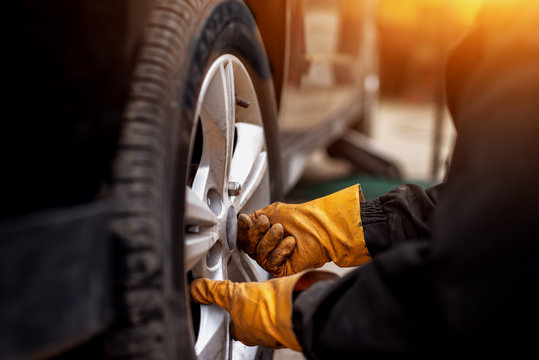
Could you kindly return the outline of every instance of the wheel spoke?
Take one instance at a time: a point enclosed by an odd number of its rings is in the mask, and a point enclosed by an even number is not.
[[[209,250],[218,238],[218,234],[213,229],[213,226],[217,224],[217,218],[211,210],[199,197],[193,190],[188,187],[186,189],[186,207],[184,217],[188,232],[185,237],[185,249],[186,271],[190,270]]]
[[[230,344],[231,348],[232,360],[239,359],[255,359],[256,357],[257,351],[257,347],[253,346],[248,346],[238,341],[232,340],[231,339]]]
[[[255,166],[256,161],[264,146],[264,131],[262,126],[245,123],[236,123],[235,125],[237,133],[237,142],[231,164],[229,177],[230,181],[234,181],[243,184],[247,179]]]
[[[223,68],[225,75],[226,102],[228,105],[225,134],[226,134],[226,144],[225,148],[226,154],[226,159],[225,184],[226,185],[228,181],[233,153],[233,148],[234,144],[236,107],[235,86],[234,66],[230,60],[223,66]]]
[[[204,83],[201,92],[199,107],[203,109],[207,120],[211,120],[223,135],[227,133],[228,119],[230,116],[231,107],[228,99],[230,90],[229,91],[230,86],[229,73],[225,68],[224,64],[220,63],[213,67],[209,70],[210,80]]]
[[[205,194],[207,193],[210,174],[210,164],[206,161],[209,156],[203,156],[201,162],[198,167],[196,174],[195,174],[192,186],[193,192],[197,194],[200,198],[204,198]]]
[[[241,210],[253,195],[257,189],[264,176],[268,166],[267,161],[267,153],[262,151],[257,157],[253,167],[248,177],[244,183],[243,183],[241,192],[239,196],[234,200],[234,204],[237,210],[237,211]]]
[[[267,154],[264,150],[264,131],[262,126],[245,123],[236,123],[237,137],[237,143],[230,169],[229,181],[237,182],[243,186],[240,195],[233,200],[237,210],[242,209],[245,204],[251,197],[258,186],[267,168]]]
[[[241,271],[241,272],[245,278],[244,282],[245,281],[262,281],[267,280],[267,276],[266,278],[262,275],[263,269],[256,265],[253,260],[248,257],[244,252],[238,251],[234,251],[231,257],[235,264]]]
[[[193,225],[198,226],[211,226],[217,224],[217,218],[205,202],[204,203],[201,199],[191,188],[187,187],[186,190],[186,206],[184,218],[185,220],[185,225],[189,226]]]
[[[220,193],[224,192],[227,184],[227,177],[234,140],[234,128],[235,104],[234,91],[233,68],[231,64],[227,62],[210,69],[211,80],[204,83],[201,93],[198,115],[201,121],[204,134],[202,159],[194,179],[193,187],[197,193],[205,193],[210,188],[214,188]]]
[[[198,357],[202,359],[223,359],[228,358],[228,349],[223,345],[229,343],[228,330],[228,314],[217,305],[201,305],[200,309],[201,313],[200,322],[200,328],[205,330],[200,332],[195,347],[195,351]]]
[[[191,270],[208,252],[212,246],[218,239],[218,233],[211,231],[207,232],[192,233],[188,232],[185,236],[185,244],[184,248],[185,252],[185,261],[186,265],[185,267],[185,271]]]
[[[252,281],[252,277],[255,275],[251,276],[245,269],[242,263],[241,264],[241,260],[237,255],[233,253],[230,258],[231,261],[228,264],[227,272],[228,274],[228,279],[235,282],[245,282]]]

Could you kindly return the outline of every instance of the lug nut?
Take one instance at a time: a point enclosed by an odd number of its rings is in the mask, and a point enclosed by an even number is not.
[[[228,195],[231,196],[237,196],[240,194],[241,190],[241,184],[238,182],[234,182],[232,181],[228,183]]]

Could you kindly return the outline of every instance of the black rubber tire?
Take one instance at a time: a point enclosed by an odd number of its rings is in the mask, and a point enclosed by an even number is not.
[[[148,359],[194,359],[194,342],[183,260],[183,218],[185,190],[190,160],[189,151],[196,101],[205,72],[212,60],[223,54],[232,54],[243,61],[255,86],[263,117],[270,170],[272,201],[281,198],[280,152],[278,144],[277,109],[269,64],[252,15],[243,2],[236,0],[157,0],[149,16],[148,24],[138,52],[115,168],[115,194],[117,207],[113,227],[116,243],[116,316],[106,341],[106,353],[109,358]]]

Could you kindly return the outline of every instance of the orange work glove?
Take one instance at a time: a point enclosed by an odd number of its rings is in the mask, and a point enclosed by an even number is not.
[[[359,185],[354,185],[338,192],[303,204],[286,204],[278,202],[270,205],[249,215],[241,214],[238,220],[238,244],[247,254],[258,262],[262,268],[277,277],[294,274],[309,268],[317,268],[330,261],[334,261],[338,265],[342,267],[355,266],[365,263],[371,259],[365,243],[360,214],[360,202],[363,198]]]
[[[198,279],[193,281],[190,286],[191,297],[194,301],[204,304],[217,304],[230,313],[231,321],[231,334],[233,338],[249,346],[257,345],[274,349],[286,347],[301,352],[301,347],[292,328],[292,319],[293,303],[292,299],[293,291],[305,290],[317,281],[334,279],[339,277],[331,272],[313,271],[292,276],[260,282],[235,283],[228,280],[224,281],[218,281],[206,279]]]

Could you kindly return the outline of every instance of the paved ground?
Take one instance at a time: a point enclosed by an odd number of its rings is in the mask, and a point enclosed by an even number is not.
[[[395,102],[397,101],[387,101],[380,104],[372,136],[389,154],[398,160],[401,165],[406,182],[412,182],[416,181],[431,182],[433,138],[432,132],[434,121],[435,107],[430,104]],[[353,174],[352,166],[343,160],[330,159],[323,151],[313,154],[301,181],[333,181]],[[450,119],[446,117],[443,128],[441,159],[446,159],[451,151],[455,136],[455,132]],[[273,360],[301,360],[306,358],[300,353],[285,349],[276,351]],[[342,275],[354,269],[342,269],[331,263],[326,265],[326,269],[333,271]],[[444,169],[440,169],[440,174],[443,178]],[[361,176],[358,176],[358,181],[361,182]]]
[[[435,109],[433,104],[387,101],[381,103],[373,130],[373,138],[389,153],[400,161],[405,178],[425,181],[431,180],[433,144],[433,136]],[[441,158],[446,159],[450,154],[455,137],[455,133],[452,121],[446,112],[442,129]],[[442,160],[439,175],[445,174],[445,167]]]
[[[433,135],[435,107],[431,104],[390,101],[385,101],[380,104],[372,130],[372,138],[392,157],[400,164],[405,180],[412,181],[431,181],[433,144]],[[322,150],[312,156],[302,179],[308,181],[328,181],[347,176],[353,173],[351,165],[343,160],[330,159]],[[441,159],[447,159],[450,154],[454,141],[455,133],[452,123],[447,113],[443,125],[441,153]],[[445,170],[441,167],[439,173],[443,176]]]

